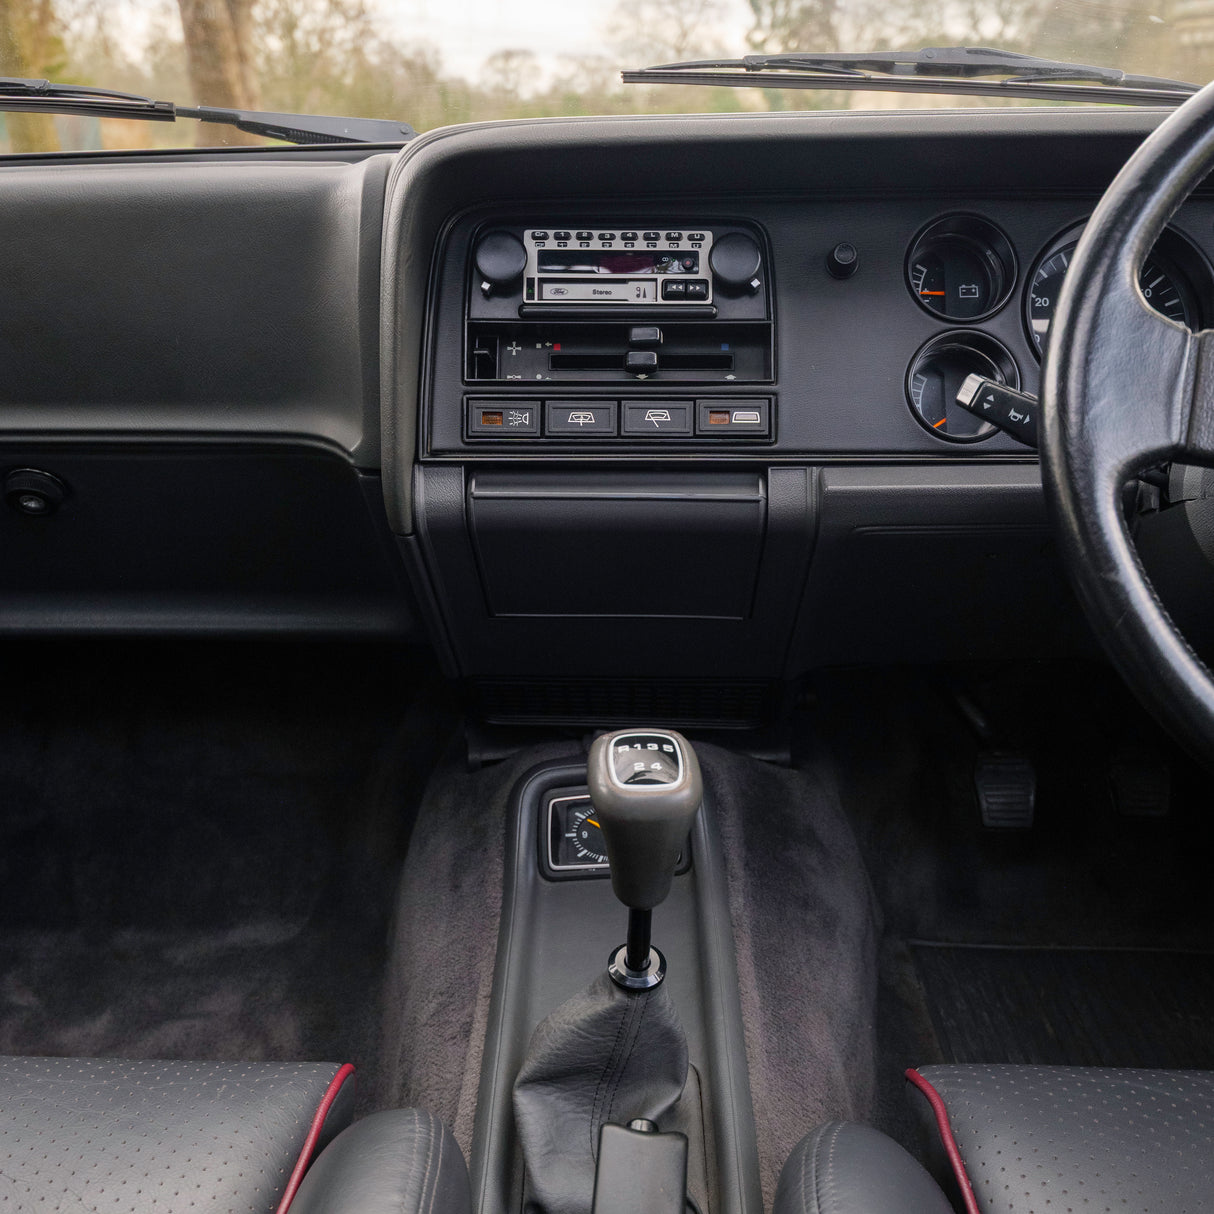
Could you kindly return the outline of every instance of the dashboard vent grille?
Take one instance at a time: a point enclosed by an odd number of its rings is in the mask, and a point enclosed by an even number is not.
[[[726,728],[749,728],[766,723],[772,716],[777,694],[776,684],[763,681],[664,679],[659,681],[610,679],[534,680],[478,680],[471,685],[478,714],[488,722],[585,724],[604,727],[641,721]]]

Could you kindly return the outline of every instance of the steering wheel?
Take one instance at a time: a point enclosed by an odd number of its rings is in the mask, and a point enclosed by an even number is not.
[[[1130,537],[1123,504],[1127,482],[1144,469],[1168,460],[1214,466],[1214,329],[1194,334],[1151,309],[1137,285],[1141,265],[1170,218],[1214,165],[1214,83],[1185,103],[1147,138],[1118,174],[1088,223],[1065,278],[1050,335],[1042,382],[1042,474],[1064,561],[1089,620],[1115,666],[1146,706],[1203,760],[1214,761],[1214,675],[1181,634],[1152,587]]]

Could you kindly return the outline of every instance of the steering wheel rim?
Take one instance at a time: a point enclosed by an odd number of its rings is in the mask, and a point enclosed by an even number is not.
[[[1123,507],[1125,484],[1139,471],[1169,459],[1214,466],[1214,330],[1194,334],[1150,309],[1137,284],[1142,263],[1174,213],[1214,166],[1214,86],[1210,84],[1168,117],[1132,156],[1110,186],[1087,225],[1068,270],[1059,298],[1043,368],[1041,457],[1043,481],[1066,566],[1088,619],[1115,666],[1146,706],[1204,761],[1214,760],[1214,675],[1183,637],[1154,590],[1133,545]]]

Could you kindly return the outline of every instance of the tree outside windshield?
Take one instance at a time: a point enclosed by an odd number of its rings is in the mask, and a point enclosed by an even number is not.
[[[886,94],[622,85],[619,69],[675,60],[761,52],[890,49],[957,44],[986,45],[1202,83],[1214,76],[1214,0],[840,0],[432,0],[0,0],[0,74],[125,90],[186,105],[388,118],[409,122],[418,130],[477,120],[599,114],[1000,104],[997,100]],[[0,153],[268,142],[226,127],[183,121],[174,124],[0,113]]]

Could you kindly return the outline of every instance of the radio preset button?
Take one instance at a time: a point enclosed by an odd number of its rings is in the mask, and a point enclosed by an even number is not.
[[[567,241],[572,238],[569,231],[560,230],[553,233],[553,238],[560,241]]]
[[[574,398],[570,399],[547,400],[546,405],[545,433],[549,436],[604,435],[615,436],[617,428],[616,424],[618,401],[584,400]]]
[[[609,232],[598,232],[598,239],[601,241],[614,241],[616,237],[615,233]]]
[[[665,239],[668,241],[680,241],[684,238],[682,232],[672,231],[665,232]]]
[[[655,241],[661,238],[661,233],[657,231],[645,231],[642,237],[647,241]]]
[[[549,239],[549,234],[547,231],[539,230],[531,231],[531,238],[534,240],[540,240],[545,241]]]
[[[701,242],[706,239],[705,233],[699,232],[692,232],[688,234],[688,238],[690,241]]]
[[[638,233],[634,231],[625,231],[620,234],[622,240],[629,241],[634,241],[638,239]]]
[[[640,437],[689,436],[692,432],[692,405],[690,401],[623,401],[623,431],[625,435]]]
[[[587,241],[593,239],[593,232],[586,230],[578,230],[575,237],[580,241]]]

